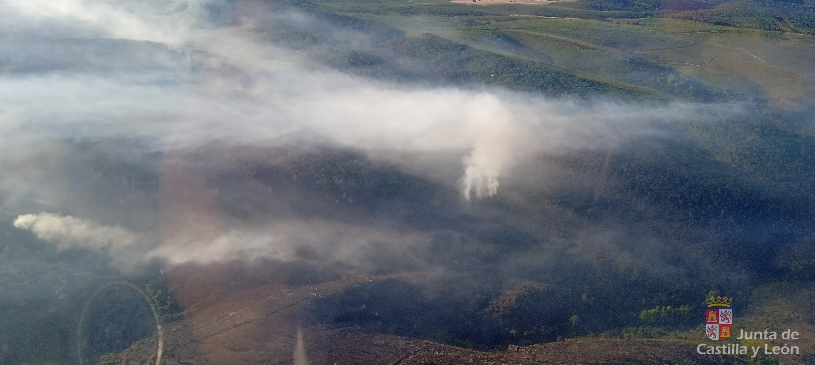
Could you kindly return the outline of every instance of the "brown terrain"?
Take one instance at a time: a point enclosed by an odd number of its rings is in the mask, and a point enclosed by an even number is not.
[[[479,351],[393,335],[373,333],[357,327],[332,328],[316,322],[308,313],[306,306],[312,299],[392,277],[356,276],[314,285],[290,286],[277,283],[270,283],[240,288],[226,281],[211,280],[220,273],[214,272],[192,275],[171,274],[179,299],[185,309],[185,319],[164,324],[164,353],[161,363],[170,365],[209,364],[467,364],[744,364],[748,362],[728,356],[698,355],[693,344],[677,340],[637,340],[602,338],[580,338],[521,347],[511,346],[503,351]],[[151,338],[120,354],[121,364],[155,364],[156,338]],[[302,330],[300,360],[295,360],[298,334]]]

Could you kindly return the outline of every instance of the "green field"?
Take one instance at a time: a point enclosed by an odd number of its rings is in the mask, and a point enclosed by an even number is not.
[[[529,91],[540,91],[555,95],[613,94],[634,97],[711,102],[744,101],[759,101],[769,107],[784,110],[804,110],[812,104],[806,96],[815,92],[815,70],[807,60],[815,59],[813,36],[799,32],[790,32],[745,21],[727,23],[708,19],[698,14],[721,13],[740,4],[724,3],[715,8],[690,12],[597,10],[597,3],[587,2],[561,3],[539,6],[523,5],[474,6],[438,1],[313,1],[316,6],[303,8],[319,16],[343,16],[339,26],[355,29],[348,19],[400,30],[401,34],[388,39],[385,47],[373,46],[380,51],[389,50],[401,65],[410,63],[415,68],[437,67],[428,81],[446,83],[494,85]],[[341,60],[349,55],[335,56],[333,66],[387,78],[403,80],[423,77],[398,66],[383,67],[382,53],[369,49],[356,49],[354,56],[368,61]],[[428,66],[412,58],[438,58],[441,52],[431,52],[432,47],[447,48],[457,59],[436,59],[436,66]],[[468,57],[486,68],[480,73],[460,61]],[[541,87],[540,81],[558,79],[557,87]],[[353,63],[357,62],[381,68],[373,72]],[[428,35],[439,37],[432,45],[428,44]],[[528,75],[528,77],[506,77],[507,73]],[[451,51],[455,44],[467,49]],[[406,52],[425,52],[423,56]],[[437,68],[440,63],[450,67]]]

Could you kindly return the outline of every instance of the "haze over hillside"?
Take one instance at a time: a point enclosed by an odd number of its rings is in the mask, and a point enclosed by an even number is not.
[[[618,363],[809,363],[815,358],[813,221],[815,217],[815,80],[815,3],[804,1],[647,1],[583,0],[538,5],[510,4],[483,6],[438,0],[346,1],[177,0],[166,2],[79,0],[58,3],[11,0],[0,5],[0,79],[0,279],[0,363],[299,363],[456,363],[471,361]],[[703,316],[708,296],[732,297],[735,328],[797,330],[798,355],[712,356],[696,354],[697,344],[705,342]],[[756,346],[759,342],[733,339],[723,343]]]

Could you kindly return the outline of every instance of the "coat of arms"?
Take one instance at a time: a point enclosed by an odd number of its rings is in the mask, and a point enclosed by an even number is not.
[[[707,299],[708,307],[705,316],[706,320],[705,331],[708,338],[712,340],[726,340],[731,337],[733,329],[732,324],[733,313],[730,307],[732,300],[725,297],[711,297]],[[712,307],[727,307],[725,308],[710,308]]]

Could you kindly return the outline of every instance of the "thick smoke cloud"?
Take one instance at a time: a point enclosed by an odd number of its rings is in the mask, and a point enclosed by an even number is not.
[[[259,2],[181,1],[154,3],[77,0],[62,2],[9,1],[2,5],[4,33],[15,35],[1,40],[3,48],[17,50],[16,58],[4,60],[6,72],[0,79],[0,96],[6,106],[0,117],[0,141],[5,146],[1,164],[7,172],[0,183],[7,206],[16,226],[63,247],[78,247],[109,250],[112,255],[123,247],[138,246],[139,260],[157,258],[172,264],[265,258],[288,260],[307,258],[364,267],[368,251],[386,248],[393,254],[427,247],[437,231],[387,226],[393,222],[278,216],[251,224],[223,218],[209,185],[191,181],[210,177],[194,152],[210,145],[321,146],[359,151],[373,159],[382,159],[431,180],[442,175],[464,205],[499,194],[508,175],[523,176],[522,162],[540,154],[585,150],[602,151],[615,148],[623,141],[641,135],[673,139],[670,124],[693,115],[701,120],[709,113],[737,113],[730,106],[701,106],[679,103],[650,106],[602,101],[561,100],[502,90],[472,90],[450,87],[393,86],[345,74],[310,61],[307,53],[290,51],[259,39],[260,21],[277,15]],[[124,222],[98,222],[105,214],[88,213],[109,203],[100,200],[67,207],[36,196],[41,192],[70,195],[76,187],[60,186],[49,173],[32,173],[42,166],[33,152],[58,140],[142,140],[141,155],[161,154],[159,177],[157,223],[144,232],[127,231]],[[308,24],[308,15],[286,12],[293,20]],[[175,168],[174,157],[186,164],[199,167]],[[89,215],[58,215],[64,209]],[[30,203],[12,206],[24,196]],[[21,46],[20,42],[39,44],[43,47]],[[21,183],[20,176],[39,176]],[[47,52],[52,45],[64,52]],[[419,155],[443,156],[422,160]],[[460,161],[453,167],[443,161]],[[156,241],[140,238],[160,236]]]

